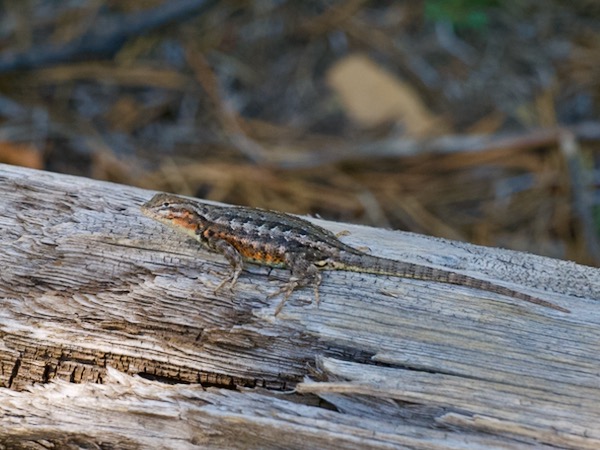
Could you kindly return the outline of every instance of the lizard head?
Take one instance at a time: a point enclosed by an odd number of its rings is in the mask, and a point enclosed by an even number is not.
[[[179,196],[164,193],[160,193],[155,195],[147,202],[141,206],[142,213],[148,217],[170,226],[186,233],[194,237],[203,231],[206,220],[202,212],[200,204]]]

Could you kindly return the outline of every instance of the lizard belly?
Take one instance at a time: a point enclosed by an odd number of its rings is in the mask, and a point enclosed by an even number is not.
[[[261,265],[277,268],[285,268],[287,267],[284,250],[275,245],[266,243],[260,243],[251,239],[239,238],[237,239],[226,239],[237,251],[245,261]]]

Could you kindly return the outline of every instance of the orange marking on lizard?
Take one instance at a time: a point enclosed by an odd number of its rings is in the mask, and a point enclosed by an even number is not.
[[[183,214],[182,216],[176,217],[171,217],[170,220],[175,226],[183,228],[189,230],[193,231],[197,230],[198,226],[191,214]]]
[[[283,256],[273,252],[266,251],[263,249],[258,248],[250,242],[244,239],[236,239],[230,234],[223,232],[217,232],[212,236],[225,240],[235,247],[235,248],[245,259],[260,262],[267,265],[281,265],[285,263]]]
[[[260,261],[268,265],[275,265],[284,264],[284,259],[278,255],[263,252],[250,247],[246,247],[237,250],[246,258],[256,261]]]

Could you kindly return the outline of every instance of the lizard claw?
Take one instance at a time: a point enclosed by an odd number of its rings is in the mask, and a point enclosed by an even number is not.
[[[267,296],[267,298],[272,298],[277,296],[283,293],[283,298],[277,306],[274,315],[277,316],[281,311],[284,305],[295,289],[306,284],[301,281],[303,280],[296,279],[292,279],[280,289],[274,293]],[[320,274],[318,274],[317,281],[314,285],[315,302],[318,308],[320,303],[319,288],[319,284],[321,279]]]
[[[296,280],[291,280],[280,289],[273,293],[267,296],[268,299],[276,297],[283,294],[283,298],[277,306],[273,315],[277,316],[281,311],[284,305],[295,289],[299,286],[299,282]]]
[[[229,288],[230,291],[233,291],[233,289],[237,281],[240,274],[241,270],[234,270],[229,276],[224,278],[215,289],[213,293],[217,293],[226,283],[230,283]]]
[[[230,278],[224,278],[214,290],[214,292],[215,294],[219,292],[226,283],[230,281]],[[230,284],[229,289],[232,290],[232,286]]]

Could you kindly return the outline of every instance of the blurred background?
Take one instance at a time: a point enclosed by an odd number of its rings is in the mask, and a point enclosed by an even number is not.
[[[84,176],[241,205],[247,205],[414,232],[600,265],[600,5],[596,0],[550,1],[522,0],[324,1],[259,0],[251,2],[228,0],[4,0],[0,2],[0,162]]]

